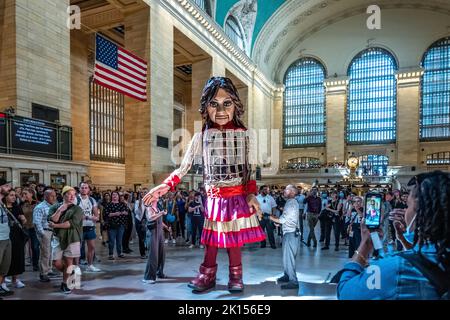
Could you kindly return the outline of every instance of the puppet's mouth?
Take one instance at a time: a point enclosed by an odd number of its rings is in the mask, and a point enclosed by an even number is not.
[[[228,116],[216,116],[216,120],[228,120]]]

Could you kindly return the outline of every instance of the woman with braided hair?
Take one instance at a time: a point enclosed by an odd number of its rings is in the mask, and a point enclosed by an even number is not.
[[[230,79],[222,77],[213,77],[207,81],[202,93],[200,112],[204,120],[202,132],[195,134],[188,148],[180,167],[176,170],[160,185],[152,189],[144,198],[145,205],[153,204],[158,198],[174,188],[188,171],[193,162],[203,165],[204,183],[207,195],[204,224],[201,236],[201,244],[205,246],[205,256],[198,275],[189,285],[195,291],[200,292],[213,288],[216,283],[217,264],[216,260],[218,249],[223,248],[227,249],[229,260],[229,276],[228,289],[233,292],[239,292],[243,290],[241,254],[240,248],[247,243],[259,242],[265,239],[265,235],[260,226],[258,219],[261,215],[259,204],[255,196],[257,192],[256,181],[253,176],[254,172],[249,162],[249,141],[246,128],[240,118],[244,112],[243,105],[239,98],[238,92]]]
[[[408,184],[411,188],[407,202],[408,208],[404,210],[404,229],[397,227],[397,238],[403,240],[412,239],[411,245],[405,247],[412,248],[372,262],[369,267],[369,255],[373,250],[370,232],[362,220],[361,227],[361,243],[352,260],[345,265],[338,286],[337,294],[339,299],[428,299],[433,300],[449,298],[450,267],[450,174],[439,171],[428,173],[420,174],[412,179]],[[399,234],[402,230],[406,231],[404,236]],[[397,226],[400,219],[394,219]],[[414,230],[412,238],[410,230]]]

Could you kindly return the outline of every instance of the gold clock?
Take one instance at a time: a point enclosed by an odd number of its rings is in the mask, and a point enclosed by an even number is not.
[[[359,164],[359,159],[357,157],[351,156],[353,157],[348,158],[347,163],[350,168],[357,168]]]

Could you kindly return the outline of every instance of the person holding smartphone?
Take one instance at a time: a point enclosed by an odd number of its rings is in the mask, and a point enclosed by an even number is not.
[[[363,199],[358,196],[353,198],[353,205],[351,209],[350,222],[348,229],[349,241],[349,251],[348,253],[350,259],[358,247],[361,241],[361,233],[360,224],[363,218]]]
[[[408,184],[412,188],[407,201],[408,207],[404,212],[404,221],[406,226],[414,229],[413,248],[409,250],[392,254],[380,260],[372,260],[369,255],[373,250],[372,238],[365,222],[361,222],[361,242],[351,259],[342,269],[337,288],[337,298],[343,300],[384,300],[388,299],[431,300],[448,299],[450,291],[450,230],[449,226],[450,216],[450,173],[435,171],[428,173],[422,173],[412,179]],[[382,237],[382,229],[378,228],[376,232]]]
[[[192,225],[192,237],[191,244],[189,248],[193,248],[196,244],[196,240],[197,236],[202,234],[203,225],[204,221],[203,217],[204,209],[200,192],[196,192],[194,200],[189,204],[188,212],[192,213],[191,221]],[[204,248],[199,241],[200,247],[202,249]]]

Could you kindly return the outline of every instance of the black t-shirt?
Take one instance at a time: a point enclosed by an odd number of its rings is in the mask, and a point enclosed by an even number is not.
[[[190,208],[194,208],[201,205],[202,204],[196,201],[192,201],[189,205]],[[200,208],[196,208],[198,209],[194,209],[196,210],[190,213],[194,216],[201,216],[201,212]]]
[[[104,217],[106,221],[110,224],[119,225],[126,225],[127,221],[128,215],[122,215],[113,217],[109,217],[110,212],[111,213],[120,212],[128,212],[128,208],[125,204],[121,202],[117,203],[113,203],[111,202],[105,205],[104,213]]]

